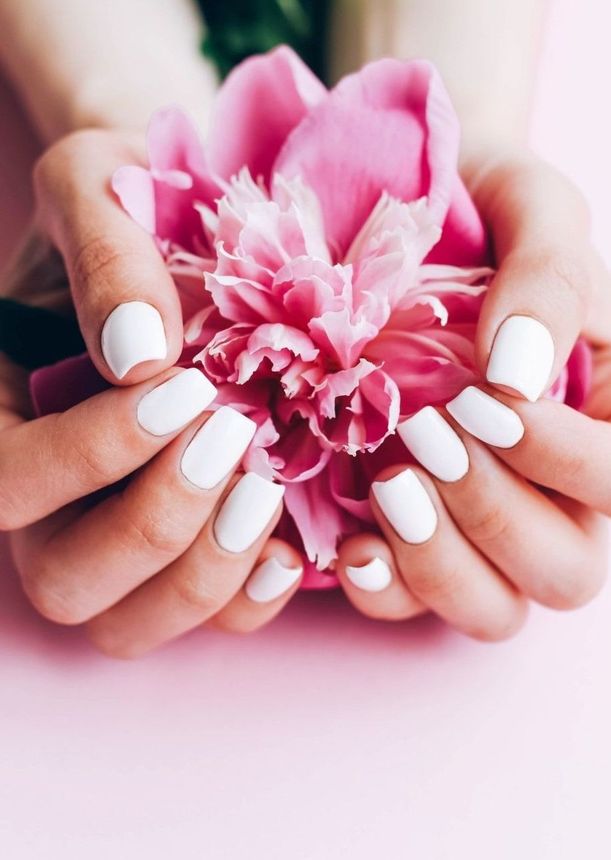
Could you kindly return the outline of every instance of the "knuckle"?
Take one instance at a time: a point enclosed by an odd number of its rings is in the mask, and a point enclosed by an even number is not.
[[[442,565],[439,561],[436,565],[418,565],[406,571],[403,576],[409,587],[425,604],[433,606],[441,602],[451,601],[464,592],[464,578],[461,570],[451,564],[447,559]]]
[[[150,510],[146,512],[137,511],[136,516],[126,519],[126,532],[128,545],[134,545],[148,552],[171,558],[180,554],[186,547],[188,540],[183,531],[167,513]]]
[[[116,241],[112,241],[104,236],[96,236],[84,243],[72,260],[71,269],[76,282],[86,284],[92,281],[107,281],[112,280],[113,273],[116,272],[117,265],[128,251],[119,247]]]
[[[528,614],[528,603],[523,600],[517,602],[511,610],[504,613],[491,613],[482,623],[467,630],[467,635],[479,641],[492,643],[506,641],[512,638],[524,627]]]
[[[471,540],[478,544],[487,544],[499,542],[506,533],[509,527],[507,512],[491,502],[488,508],[476,508],[470,512],[464,512],[463,517],[462,527]]]
[[[23,515],[17,502],[11,497],[7,493],[1,486],[0,488],[0,532],[9,532],[19,528],[25,524]]]
[[[52,585],[48,577],[44,575],[44,570],[38,570],[35,575],[22,576],[22,585],[26,595],[35,609],[45,618],[61,625],[72,626],[80,624],[87,620],[91,616],[84,609]]]
[[[212,587],[209,579],[206,575],[198,572],[193,572],[188,575],[178,576],[172,581],[172,587],[179,601],[188,611],[197,613],[204,620],[218,612],[224,602],[216,590]]]
[[[53,144],[39,157],[34,166],[33,173],[34,187],[38,194],[53,194],[58,190],[60,182],[64,183],[69,175],[70,169],[79,158],[89,156],[91,152],[99,151],[100,138],[105,134],[100,130],[86,129],[69,133]]]
[[[131,660],[140,656],[144,653],[142,648],[136,640],[128,638],[122,635],[117,635],[116,631],[110,631],[104,623],[97,623],[99,619],[94,619],[91,623],[87,625],[87,634],[90,641],[94,648],[105,656],[115,659],[122,660]]]
[[[104,487],[113,482],[114,478],[112,463],[105,446],[93,444],[93,439],[84,440],[72,438],[71,452],[76,462],[76,470],[81,473],[83,486],[90,488],[95,487],[99,488]]]
[[[537,596],[538,602],[547,607],[558,610],[572,610],[580,608],[593,600],[599,593],[604,583],[604,574],[595,570],[588,570],[583,566],[576,567],[570,570],[564,571],[556,571],[554,575],[546,578],[540,585]]]
[[[550,294],[553,298],[554,305],[557,305],[560,299],[564,306],[574,305],[577,309],[581,306],[585,298],[590,295],[593,287],[587,252],[572,251],[563,248],[553,247],[542,252],[537,264],[542,282],[550,287]],[[563,296],[558,296],[561,291]]]
[[[228,633],[238,635],[246,635],[255,631],[268,623],[272,619],[266,618],[261,618],[258,614],[238,612],[229,612],[219,614],[213,621],[211,625],[217,630]]]

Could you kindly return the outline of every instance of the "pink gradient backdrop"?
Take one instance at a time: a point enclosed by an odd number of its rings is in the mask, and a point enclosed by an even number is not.
[[[302,595],[271,628],[246,639],[200,631],[138,663],[116,663],[94,653],[79,630],[58,628],[38,618],[21,595],[3,545],[0,541],[0,854],[8,860],[139,858],[307,860],[368,860],[373,857],[427,860],[607,860],[611,855],[608,802],[611,791],[611,591],[579,613],[563,616],[536,609],[523,636],[499,647],[473,644],[429,619],[407,626],[384,626],[362,620],[336,595]],[[556,2],[545,48],[534,137],[537,148],[577,180],[591,198],[597,242],[609,260],[611,130],[603,97],[611,70],[607,33],[610,20],[603,3]],[[37,148],[7,89],[0,89],[0,253],[4,259],[27,219],[30,202],[28,171]]]

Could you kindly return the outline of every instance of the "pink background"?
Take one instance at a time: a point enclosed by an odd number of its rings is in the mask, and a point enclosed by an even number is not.
[[[611,795],[611,591],[581,612],[563,616],[536,609],[524,634],[498,647],[473,644],[429,619],[405,626],[379,625],[360,618],[336,595],[302,595],[269,629],[246,639],[200,631],[138,663],[117,663],[95,654],[79,630],[58,628],[38,618],[23,598],[0,540],[0,853],[9,860],[137,858],[308,860],[369,860],[373,857],[433,860],[609,860],[611,845],[608,800]],[[578,181],[592,202],[597,243],[611,263],[607,236],[611,227],[609,103],[604,79],[611,73],[605,3],[565,1],[555,3],[544,54],[534,138],[537,148]],[[0,91],[0,252],[4,260],[26,221],[30,205],[29,170],[37,145],[4,86]]]

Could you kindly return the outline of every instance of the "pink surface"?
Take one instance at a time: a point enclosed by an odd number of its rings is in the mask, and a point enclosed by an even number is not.
[[[494,647],[474,644],[428,620],[405,626],[385,626],[361,619],[335,595],[302,595],[272,627],[247,639],[200,631],[138,663],[116,663],[94,654],[79,630],[58,628],[39,619],[25,602],[0,545],[0,854],[10,860],[138,858],[309,860],[369,860],[373,857],[429,860],[607,860],[611,853],[607,802],[611,792],[611,684],[608,662],[611,649],[611,590],[582,612],[562,616],[536,609],[525,632],[515,641]],[[577,179],[591,199],[601,251],[611,224],[607,162],[611,136],[595,84],[608,55],[604,10],[589,9],[587,21],[576,20],[575,2],[556,3],[541,85],[541,107],[534,127],[539,148]],[[6,94],[0,91],[0,235],[5,253],[27,209],[27,161],[34,149]]]

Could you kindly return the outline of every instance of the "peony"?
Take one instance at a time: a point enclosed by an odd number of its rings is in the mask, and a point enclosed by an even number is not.
[[[472,344],[482,298],[493,273],[483,224],[457,172],[459,124],[437,72],[428,62],[380,60],[347,77],[329,92],[288,47],[242,62],[221,87],[205,149],[188,118],[176,107],[160,111],[152,117],[147,138],[148,166],[126,166],[117,171],[111,183],[125,210],[154,237],[179,290],[185,321],[185,342],[181,364],[199,363],[220,390],[214,406],[231,405],[256,421],[258,429],[244,460],[244,467],[286,485],[285,509],[278,533],[300,545],[309,562],[305,584],[314,587],[334,584],[331,569],[342,537],[374,525],[368,501],[369,482],[383,466],[410,459],[395,433],[398,422],[424,406],[444,404],[478,378]],[[569,373],[565,371],[551,393],[565,398]]]

